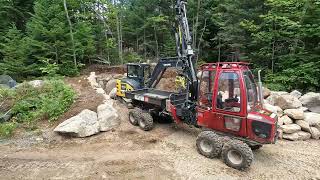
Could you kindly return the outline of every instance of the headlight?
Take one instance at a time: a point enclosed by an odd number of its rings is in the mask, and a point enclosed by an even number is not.
[[[252,121],[252,130],[254,134],[258,137],[263,139],[267,139],[271,137],[271,133],[272,127],[271,125],[264,122],[258,121]]]

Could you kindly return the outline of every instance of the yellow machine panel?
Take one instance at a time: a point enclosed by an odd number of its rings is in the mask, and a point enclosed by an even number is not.
[[[122,79],[118,79],[116,85],[117,90],[117,94],[116,95],[120,97],[125,97],[125,92],[128,91],[132,91],[134,90],[133,87],[126,83],[124,83],[120,80]]]

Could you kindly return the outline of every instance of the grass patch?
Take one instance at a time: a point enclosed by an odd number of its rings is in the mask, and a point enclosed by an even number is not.
[[[17,124],[13,122],[8,122],[4,123],[0,123],[0,137],[10,137],[16,128],[17,126]]]
[[[26,128],[32,130],[37,128],[36,123],[40,120],[47,120],[50,122],[57,120],[62,114],[68,110],[73,103],[76,95],[73,89],[69,86],[65,84],[62,80],[58,79],[52,79],[46,80],[43,86],[38,88],[33,87],[26,83],[19,85],[18,89],[12,90],[8,90],[8,89],[0,91],[0,101],[9,99],[12,104],[11,108],[13,115],[11,121],[21,125]],[[10,125],[5,123],[0,125],[2,125],[4,130],[2,134],[11,134],[16,126]],[[0,130],[1,134],[0,135],[1,137],[2,131]]]

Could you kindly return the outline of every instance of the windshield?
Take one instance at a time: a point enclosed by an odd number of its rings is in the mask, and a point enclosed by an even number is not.
[[[253,110],[253,109],[258,103],[258,93],[257,86],[255,82],[251,71],[245,71],[244,73],[244,77],[246,88],[247,95],[248,109],[249,112]]]
[[[143,72],[141,67],[137,65],[129,65],[128,68],[128,77],[135,78],[143,78]]]

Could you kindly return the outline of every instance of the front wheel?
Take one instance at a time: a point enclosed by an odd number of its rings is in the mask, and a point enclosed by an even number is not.
[[[196,142],[197,149],[200,154],[206,157],[210,158],[214,158],[219,156],[221,152],[222,146],[221,137],[215,133],[211,131],[204,131],[199,134],[197,139]]]
[[[225,164],[229,166],[230,167],[240,170],[244,170],[250,167],[251,164],[253,160],[253,153],[249,146],[245,143],[241,141],[237,140],[231,140],[227,142],[226,142],[223,148],[222,149],[222,158]]]

